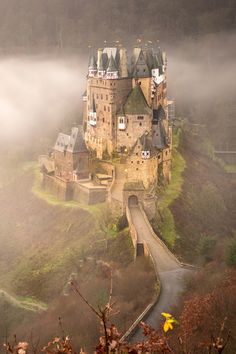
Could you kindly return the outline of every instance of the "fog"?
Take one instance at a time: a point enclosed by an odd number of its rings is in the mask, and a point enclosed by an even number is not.
[[[40,57],[9,57],[0,59],[0,75],[1,79],[0,94],[0,120],[1,124],[0,135],[1,142],[10,143],[12,144],[14,140],[23,142],[27,139],[35,137],[40,138],[40,134],[48,131],[53,128],[57,129],[61,122],[67,117],[69,121],[73,119],[78,122],[80,109],[81,95],[85,87],[84,62],[81,60],[73,58],[60,59]]]
[[[222,97],[231,97],[235,95],[236,87],[236,60],[235,62],[236,49],[235,45],[236,41],[236,33],[225,34],[214,34],[202,37],[196,41],[190,40],[183,42],[177,47],[173,47],[168,48],[168,82],[170,90],[170,94],[176,98],[177,103],[186,104],[204,103],[210,99],[216,99]]]
[[[59,129],[69,129],[70,125],[78,123],[81,118],[82,93],[85,89],[86,83],[87,57],[67,57],[59,59],[54,57],[22,57],[5,57],[0,60],[0,74],[1,78],[0,95],[0,120],[1,124],[0,137],[0,142],[8,146],[14,143],[21,143],[28,147],[49,135],[54,139]],[[236,76],[235,47],[236,37],[235,33],[226,34],[209,35],[197,40],[187,40],[175,46],[169,46],[163,43],[161,47],[168,52],[168,96],[176,100],[177,113],[182,116],[188,116],[192,119],[203,122],[207,124],[213,114],[217,114],[216,110],[220,102],[226,104],[234,100],[236,89]],[[226,123],[230,132],[234,122],[228,117]]]

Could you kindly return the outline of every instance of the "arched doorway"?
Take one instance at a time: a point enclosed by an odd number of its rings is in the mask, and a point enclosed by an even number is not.
[[[135,195],[133,195],[129,197],[128,200],[128,204],[130,207],[134,206],[138,206],[138,197]]]

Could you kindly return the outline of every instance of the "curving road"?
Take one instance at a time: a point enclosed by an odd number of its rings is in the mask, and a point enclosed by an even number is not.
[[[163,320],[160,312],[171,312],[172,308],[177,304],[184,289],[184,285],[183,282],[186,277],[191,271],[181,265],[175,257],[163,244],[158,237],[151,232],[146,220],[139,206],[132,206],[130,209],[132,219],[138,234],[138,242],[146,242],[149,248],[153,258],[155,266],[160,278],[162,290],[158,301],[145,321],[154,327],[157,328]],[[141,339],[142,335],[141,331],[138,329],[136,333],[132,337],[132,341],[137,341]]]

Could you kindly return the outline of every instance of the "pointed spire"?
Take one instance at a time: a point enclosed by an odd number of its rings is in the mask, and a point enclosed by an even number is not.
[[[108,64],[107,72],[117,72],[118,70],[116,64],[116,63],[112,54],[111,54]]]
[[[89,70],[96,70],[97,68],[96,60],[94,54],[91,54],[89,64]]]

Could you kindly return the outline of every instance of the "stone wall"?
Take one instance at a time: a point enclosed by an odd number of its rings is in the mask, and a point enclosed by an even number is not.
[[[80,183],[74,183],[73,188],[73,200],[77,201],[81,203],[88,204],[88,205],[102,203],[106,201],[107,194],[106,189],[107,188],[88,188],[82,184]]]
[[[142,159],[140,155],[135,154],[128,158],[127,171],[127,180],[133,181],[138,180],[142,181],[144,185],[145,188],[149,188],[149,186],[156,183],[157,179],[158,158],[155,156],[149,159]]]
[[[48,174],[43,174],[42,184],[42,188],[48,192],[52,194],[57,198],[65,201],[70,200],[74,200],[88,205],[100,203],[105,202],[107,198],[107,192],[105,187],[93,187],[95,188],[89,187],[89,188],[81,183],[77,182],[67,182],[57,177],[46,175]]]
[[[152,116],[147,114],[145,115],[126,115],[125,122],[126,126],[126,130],[117,130],[117,148],[125,146],[129,149],[133,147],[136,142],[138,137],[141,137],[147,130],[148,132],[151,130],[152,122]]]
[[[50,176],[46,174],[43,174],[42,184],[42,188],[48,192],[53,194],[57,198],[63,200],[68,200],[72,199],[73,195],[73,188],[72,186],[73,184],[69,182],[65,182],[65,181],[57,177]]]
[[[169,183],[171,179],[171,165],[172,153],[170,148],[166,148],[168,149],[164,149],[162,153],[162,164],[163,174],[165,181]]]
[[[129,207],[126,207],[126,216],[128,221],[130,234],[132,241],[134,249],[134,258],[136,258],[137,252],[137,243],[138,239],[137,232],[132,220],[130,212]]]
[[[89,78],[87,82],[87,109],[89,112],[92,106],[93,98],[95,101],[97,117],[97,121],[95,126],[90,126],[88,121],[87,128],[87,132],[89,136],[94,137],[98,137],[101,139],[105,139],[106,143],[106,148],[109,154],[111,154],[115,146],[116,131],[117,129],[116,113],[120,108],[124,102],[130,91],[132,87],[131,80],[130,78],[124,78],[113,80],[101,78]],[[88,146],[92,149],[91,143],[88,139]]]
[[[73,179],[73,171],[77,169],[78,169],[79,172],[78,177],[81,178],[87,178],[88,176],[88,169],[89,159],[88,152],[85,152],[73,153],[65,151],[65,153],[63,152],[58,151],[54,151],[55,171],[56,176],[61,177],[65,178],[63,179],[68,179],[68,181],[72,181]]]
[[[138,203],[141,203],[145,194],[145,190],[124,190],[123,193],[123,207],[125,211],[128,206],[129,206],[129,198],[133,196],[136,196],[138,200]]]

